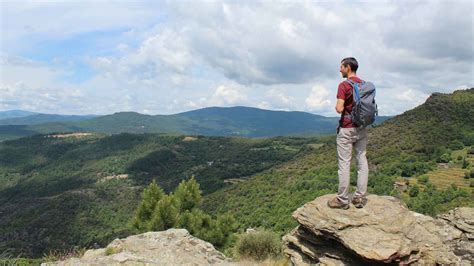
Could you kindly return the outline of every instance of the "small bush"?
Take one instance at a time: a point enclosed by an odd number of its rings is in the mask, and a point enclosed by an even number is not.
[[[251,258],[258,261],[262,261],[269,258],[275,258],[281,256],[281,248],[282,244],[280,238],[276,233],[269,231],[259,231],[252,233],[247,233],[239,235],[239,237],[235,246],[235,254],[240,258]]]
[[[424,175],[420,176],[417,178],[417,181],[421,184],[427,184],[429,180],[428,176]]]
[[[416,185],[412,186],[409,190],[409,192],[408,192],[410,197],[416,197],[419,193],[419,187]]]
[[[471,180],[470,183],[470,187],[474,187],[474,180]]]
[[[105,255],[107,256],[112,255],[118,253],[119,253],[123,250],[119,249],[121,248],[115,247],[111,246],[113,247],[107,247],[105,251]]]
[[[464,144],[459,140],[455,140],[453,141],[449,144],[449,148],[453,150],[457,150],[462,149],[464,148]]]
[[[438,160],[439,163],[449,163],[447,162],[451,161],[452,157],[451,158],[451,153],[445,153],[441,155]]]
[[[75,257],[82,257],[87,249],[83,247],[82,248],[76,247],[73,248],[68,250],[49,250],[49,252],[44,254],[43,257],[43,261],[46,262],[63,261],[70,258]]]
[[[474,146],[471,146],[468,150],[468,154],[474,154]]]
[[[469,165],[469,162],[465,159],[467,158],[463,158],[462,163],[462,169],[467,169]]]
[[[474,178],[474,169],[470,169],[470,170],[465,172],[464,175],[464,177],[465,179]]]

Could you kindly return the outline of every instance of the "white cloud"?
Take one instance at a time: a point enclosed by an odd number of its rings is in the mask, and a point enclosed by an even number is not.
[[[308,109],[312,111],[318,111],[326,108],[331,105],[330,94],[328,89],[323,86],[319,85],[316,85],[312,87],[310,95],[306,98],[305,102]]]
[[[472,3],[468,1],[429,1],[416,2],[373,1],[352,3],[347,1],[321,2],[306,1],[290,2],[200,2],[193,5],[182,2],[80,2],[45,3],[31,2],[2,2],[2,62],[1,77],[2,109],[19,108],[65,113],[109,113],[124,110],[145,111],[149,113],[174,113],[207,106],[248,105],[271,109],[310,111],[335,116],[332,103],[340,80],[339,63],[344,56],[356,56],[360,65],[358,76],[376,84],[381,115],[397,114],[422,103],[431,92],[450,92],[456,89],[474,86],[473,16],[460,16],[464,10],[472,10]],[[78,62],[86,64],[92,74],[80,82],[74,82],[69,79],[82,71],[76,69]],[[74,55],[75,44],[84,38],[95,44],[82,54]],[[348,24],[348,17],[360,18]],[[55,59],[40,59],[45,54]],[[76,92],[74,97],[65,97]]]
[[[30,87],[39,86],[48,86],[55,82],[58,76],[66,74],[65,70],[62,70],[55,68],[30,60],[24,58],[16,57],[10,57],[2,56],[0,59],[0,83],[5,84],[23,83]]]
[[[266,92],[265,99],[266,99],[270,102],[269,103],[267,102],[268,107],[266,107],[270,109],[287,110],[292,110],[297,107],[296,105],[295,98],[291,96],[288,94],[288,90],[286,90],[282,88],[271,88]]]
[[[64,110],[70,111],[79,107],[80,110],[85,111],[81,107],[83,103],[84,96],[80,90],[72,88],[62,88],[40,87],[31,87],[23,82],[17,82],[12,84],[6,84],[4,83],[0,84],[0,93],[2,96],[0,100],[0,109],[20,109],[50,113],[70,113]],[[47,109],[42,106],[48,106],[48,109]]]
[[[243,87],[237,86],[222,85],[217,87],[214,93],[207,104],[219,106],[228,105],[234,105],[245,104],[248,100],[247,96]]]

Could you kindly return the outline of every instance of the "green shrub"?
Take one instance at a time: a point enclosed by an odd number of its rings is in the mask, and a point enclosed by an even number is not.
[[[246,233],[239,235],[237,242],[235,246],[235,254],[240,258],[251,258],[255,260],[260,261],[271,258],[275,258],[281,255],[281,248],[282,244],[280,238],[276,233],[269,231],[263,230],[265,231],[259,231],[252,233]]]
[[[409,192],[408,192],[410,197],[416,197],[419,193],[419,187],[416,185],[412,186],[409,190]]]
[[[464,173],[464,177],[465,179],[474,178],[474,169],[470,169],[472,170],[467,171]]]
[[[463,158],[462,165],[462,169],[467,169],[469,165],[469,162],[465,159],[467,158]]]
[[[43,261],[46,262],[63,261],[70,258],[75,257],[82,257],[87,249],[83,247],[82,248],[74,247],[73,248],[64,250],[51,250],[50,249],[48,253],[43,254]]]
[[[452,157],[451,159],[451,153],[446,153],[442,154],[438,160],[439,163],[449,163],[447,162],[451,161]]]
[[[404,162],[397,165],[400,169],[400,175],[403,177],[410,177],[423,174],[433,169],[434,166],[435,165],[429,162],[413,161],[415,162]]]
[[[455,139],[457,140],[454,140],[450,143],[448,147],[453,150],[457,150],[462,149],[464,148],[464,144],[459,140]]]
[[[427,184],[429,180],[428,176],[424,175],[420,176],[417,178],[417,181],[421,184]]]
[[[471,146],[468,150],[468,154],[474,154],[474,146]]]
[[[107,256],[112,255],[114,254],[119,253],[122,251],[120,248],[116,247],[107,247],[105,251],[105,255]]]

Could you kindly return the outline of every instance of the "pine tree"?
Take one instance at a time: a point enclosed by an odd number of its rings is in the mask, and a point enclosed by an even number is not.
[[[161,199],[157,204],[153,213],[151,221],[149,230],[154,231],[159,231],[166,230],[170,228],[174,227],[178,224],[179,218],[179,213],[172,195],[164,195]]]
[[[192,209],[201,205],[202,199],[202,193],[200,189],[199,183],[198,183],[193,175],[190,179],[186,181],[184,180],[180,182],[174,193],[174,198],[176,201],[179,211],[183,212],[187,210],[191,211]]]
[[[197,237],[210,242],[217,246],[222,246],[226,245],[234,232],[238,227],[236,220],[230,213],[219,215],[214,220],[211,215],[207,214],[199,208],[202,201],[202,193],[194,176],[188,180],[182,180],[173,193],[166,195],[160,187],[154,181],[146,188],[142,194],[142,199],[133,222],[133,226],[141,231],[159,231],[166,230],[170,228],[185,228],[193,235]]]
[[[180,215],[179,225],[181,228],[185,228],[193,235],[197,235],[197,234],[202,227],[202,217],[204,214],[202,210],[197,208],[195,208],[191,210],[192,211],[187,210]]]
[[[145,188],[142,194],[142,200],[139,206],[135,217],[133,221],[133,226],[141,232],[148,231],[150,226],[149,224],[157,204],[165,194],[162,188],[158,186],[154,179],[147,188]]]

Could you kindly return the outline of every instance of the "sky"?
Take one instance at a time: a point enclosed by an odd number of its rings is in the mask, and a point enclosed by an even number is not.
[[[397,115],[420,105],[434,92],[450,93],[456,90],[474,87],[474,18],[473,2],[460,0],[442,1],[162,1],[89,1],[85,0],[57,1],[0,1],[0,111],[18,109],[44,113],[101,115],[124,111],[133,111],[145,114],[172,114],[212,106],[249,106],[272,110],[301,111],[328,116],[338,116],[334,109],[338,84],[344,80],[339,71],[341,59],[354,56],[359,62],[358,76],[376,85],[379,115]]]

